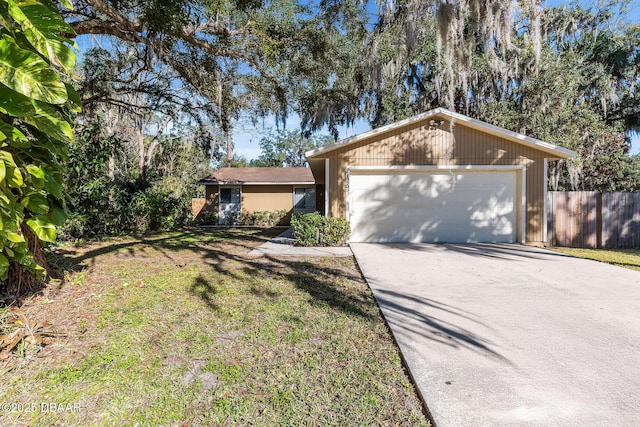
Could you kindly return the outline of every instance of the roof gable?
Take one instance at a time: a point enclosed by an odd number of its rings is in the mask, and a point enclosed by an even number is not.
[[[437,108],[410,118],[359,134],[305,153],[306,157],[310,159],[315,158],[322,158],[324,154],[357,143],[375,136],[407,127],[417,122],[424,121],[438,117],[446,117],[459,124],[523,145],[539,150],[552,155],[555,158],[561,159],[574,157],[577,154],[571,150],[543,141],[496,126],[443,108]]]
[[[213,185],[227,184],[228,185],[247,185],[290,184],[313,184],[315,181],[312,173],[310,169],[305,167],[286,168],[270,167],[258,167],[236,168],[225,167],[216,171],[209,176],[198,181],[198,184]]]

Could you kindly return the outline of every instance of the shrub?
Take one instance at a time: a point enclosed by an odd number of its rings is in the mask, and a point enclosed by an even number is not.
[[[350,235],[350,226],[349,221],[344,218],[331,217],[325,218],[328,222],[325,230],[324,239],[324,246],[344,246]]]
[[[242,223],[242,214],[238,212],[230,212],[232,213],[227,213],[225,219],[225,225],[233,226],[236,225],[241,225]]]
[[[71,208],[72,213],[62,229],[61,239],[66,240],[132,233],[144,233],[165,230],[177,229],[186,225],[191,221],[190,202],[190,195],[174,196],[166,191],[153,188],[142,189],[133,191],[122,186],[110,185],[101,187],[99,191],[88,193],[78,193]]]
[[[343,218],[330,218],[323,216],[317,212],[312,213],[294,214],[291,221],[297,243],[302,246],[341,246],[345,244],[350,234],[350,226],[348,221]]]
[[[242,225],[272,227],[278,224],[287,214],[287,210],[283,210],[265,211],[258,211],[247,213],[243,213],[241,216],[241,221]]]
[[[218,225],[218,212],[216,211],[211,210],[200,214],[198,218],[192,221],[194,225]]]

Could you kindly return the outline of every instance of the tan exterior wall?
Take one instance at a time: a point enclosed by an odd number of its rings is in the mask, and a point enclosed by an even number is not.
[[[288,225],[290,221],[293,208],[293,185],[243,185],[241,188],[241,206],[242,212],[246,213],[262,211],[287,210],[287,214],[280,223],[280,225]],[[219,185],[206,185],[205,205],[200,214],[218,211],[218,201]]]
[[[450,122],[445,120],[443,124],[436,128],[429,126],[429,119],[412,125],[374,136],[349,146],[329,152],[322,156],[330,159],[329,212],[331,216],[346,217],[346,166],[382,166],[405,165],[442,166],[480,165],[526,165],[526,243],[543,242],[544,176],[544,158],[550,156],[541,151],[458,124],[452,128]]]
[[[292,210],[293,206],[293,185],[244,185],[242,188],[242,212],[271,211],[283,209],[288,210]]]
[[[206,198],[205,206],[202,212],[218,212],[218,195],[219,187],[216,185],[205,185],[205,200]]]

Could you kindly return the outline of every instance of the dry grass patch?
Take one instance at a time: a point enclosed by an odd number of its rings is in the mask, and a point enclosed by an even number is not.
[[[37,411],[0,413],[0,425],[255,425],[427,425],[414,391],[403,370],[399,355],[381,318],[377,306],[352,259],[303,259],[247,258],[247,252],[274,234],[257,230],[216,230],[166,234],[140,239],[122,239],[60,250],[56,261],[66,269],[67,280],[54,284],[22,306],[26,316],[47,320],[60,335],[35,356],[15,356],[0,363],[4,381],[0,396],[2,402],[79,404],[81,410],[59,413]]]

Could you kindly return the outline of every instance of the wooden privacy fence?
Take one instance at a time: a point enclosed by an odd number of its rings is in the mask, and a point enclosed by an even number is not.
[[[192,204],[191,206],[193,218],[197,218],[200,216],[204,209],[206,204],[206,199],[204,198],[192,198]]]
[[[547,203],[548,213],[547,217],[548,243],[554,246],[561,246],[583,248],[640,248],[640,193],[610,193],[588,192],[548,192],[548,198]]]

